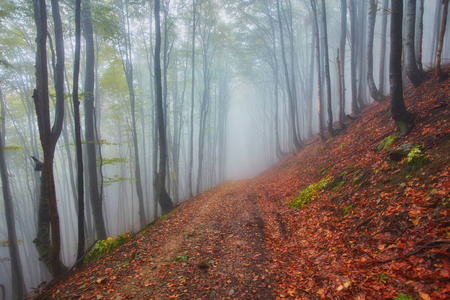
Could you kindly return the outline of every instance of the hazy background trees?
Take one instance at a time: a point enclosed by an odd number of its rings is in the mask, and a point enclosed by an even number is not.
[[[343,129],[350,113],[355,114],[371,102],[370,90],[378,89],[381,98],[387,95],[388,85],[391,10],[388,1],[276,0],[239,1],[235,0],[160,0],[160,13],[155,15],[155,1],[115,1],[81,0],[80,81],[74,87],[76,43],[75,1],[47,1],[44,10],[47,14],[48,32],[42,63],[48,69],[48,121],[55,120],[52,139],[43,143],[55,155],[46,157],[40,142],[38,121],[32,96],[36,85],[37,30],[33,4],[43,4],[43,0],[17,1],[0,0],[0,85],[4,104],[1,109],[3,118],[2,139],[7,168],[2,166],[9,182],[12,208],[5,195],[0,206],[0,220],[5,220],[14,211],[17,247],[27,291],[58,272],[37,257],[51,253],[49,246],[39,255],[34,245],[39,219],[41,172],[36,172],[32,155],[49,166],[44,157],[53,161],[55,196],[60,222],[61,250],[57,258],[66,266],[74,264],[78,240],[78,197],[81,191],[77,186],[76,129],[81,129],[84,166],[85,210],[85,248],[100,239],[126,232],[136,232],[172,206],[225,180],[253,176],[278,160],[294,148],[298,148],[321,128],[325,139],[339,127]],[[405,4],[406,27],[404,49],[415,54],[411,63],[424,72],[440,63],[448,63],[450,46],[445,22],[446,8],[439,0],[424,4],[419,0],[414,10],[408,0]],[[9,243],[7,221],[0,221],[0,266],[0,283],[8,288],[17,272],[11,272],[13,244]],[[75,122],[75,102],[71,101],[76,88],[80,89],[79,98],[84,108],[80,113],[81,128]],[[50,218],[41,229],[50,229]],[[340,126],[333,124],[333,120],[340,120]],[[55,139],[61,129],[61,139]]]

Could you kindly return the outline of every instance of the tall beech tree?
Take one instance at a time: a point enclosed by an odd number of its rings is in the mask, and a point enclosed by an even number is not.
[[[368,63],[367,74],[367,81],[369,88],[371,96],[375,101],[379,102],[384,100],[384,96],[380,93],[376,86],[373,76],[373,44],[375,24],[376,19],[377,5],[375,0],[370,0],[369,5],[370,10],[368,16],[368,30],[367,53],[367,59]]]
[[[416,33],[417,36],[416,41],[416,55],[417,65],[420,71],[423,72],[422,52],[423,44],[423,25],[424,5],[424,0],[419,0],[418,17],[419,17],[418,22],[418,29]]]
[[[155,18],[155,44],[154,67],[155,84],[156,106],[156,121],[158,125],[159,162],[159,167],[154,183],[156,198],[162,209],[163,213],[166,213],[170,211],[173,205],[172,201],[165,187],[167,154],[166,137],[166,130],[164,117],[162,93],[161,59],[161,37],[160,14],[160,0],[155,0],[154,12]]]
[[[43,154],[43,165],[41,177],[37,229],[37,235],[34,241],[40,258],[53,276],[55,277],[61,274],[65,268],[60,259],[60,228],[55,187],[53,167],[54,153],[57,141],[61,132],[63,117],[64,119],[64,103],[59,101],[64,101],[64,97],[56,97],[55,114],[55,121],[51,129],[50,114],[47,57],[47,13],[45,0],[33,0],[34,15],[37,32],[36,43],[36,88],[33,93],[34,102]],[[63,49],[61,18],[60,20],[59,13],[58,1],[54,0],[52,6],[55,30],[55,44],[62,44],[56,47],[57,56],[58,56],[55,76],[62,76],[54,82],[58,85],[64,83],[64,65],[63,61],[64,53],[59,52]],[[62,66],[58,65],[62,60]],[[51,230],[51,241],[50,238],[50,228]],[[56,86],[55,90],[60,90]]]
[[[340,98],[339,105],[339,120],[341,128],[345,128],[345,89],[345,48],[347,36],[347,0],[341,0],[341,15],[340,40],[339,55],[340,53],[339,60],[339,87],[340,95],[339,100]]]
[[[389,6],[389,0],[383,0],[382,9],[383,14],[382,17],[381,39],[380,44],[380,50],[379,73],[379,91],[383,96],[385,95],[385,91],[384,87],[385,81],[386,49],[386,37],[387,27],[388,13],[387,13]]]
[[[350,30],[351,34],[350,38],[351,54],[351,93],[352,95],[351,100],[352,114],[358,114],[360,110],[357,100],[357,81],[358,83],[357,74],[357,34],[356,5],[355,0],[349,0],[349,4],[350,24]]]
[[[188,178],[188,182],[189,196],[193,198],[193,173],[192,175],[193,170],[194,152],[193,148],[194,140],[193,141],[194,133],[194,120],[195,86],[195,63],[196,27],[197,27],[196,18],[197,2],[196,0],[192,0],[192,25],[193,23],[192,30],[192,54],[191,58],[192,62],[191,67],[192,76],[191,83],[191,97],[190,120],[190,126],[189,149],[189,157]]]
[[[408,77],[411,81],[415,87],[418,87],[425,78],[424,73],[418,68],[416,59],[415,40],[415,36],[416,4],[416,0],[407,0],[406,13],[405,43],[404,50],[405,70]]]
[[[390,43],[390,71],[389,75],[390,81],[391,105],[391,114],[393,119],[401,131],[405,132],[411,120],[411,115],[407,110],[403,98],[402,75],[402,31],[403,9],[403,1],[391,0],[391,12]]]
[[[333,125],[332,101],[331,94],[331,85],[330,72],[329,63],[328,44],[327,21],[325,0],[322,0],[322,19],[323,37],[324,43],[323,41],[324,48],[325,74],[327,93],[327,101],[328,123],[328,131],[331,136],[334,136]]]
[[[280,0],[277,0],[277,13],[279,29],[280,41],[282,55],[282,59],[286,84],[286,88],[288,95],[290,111],[290,130],[292,135],[292,139],[294,146],[298,149],[302,149],[302,144],[299,139],[297,134],[296,123],[295,95],[293,87],[293,82],[291,81],[288,69],[288,64],[286,56],[286,52],[284,40],[284,34],[280,3]]]
[[[85,134],[87,161],[87,171],[89,193],[96,233],[98,239],[107,239],[106,228],[103,215],[103,199],[101,198],[98,185],[96,143],[98,142],[95,135],[95,126],[94,87],[94,79],[95,53],[93,35],[93,30],[91,18],[91,4],[90,0],[82,0],[82,7],[83,34],[85,41],[85,73],[84,96],[85,128]]]
[[[78,96],[78,87],[79,79],[80,59],[81,37],[81,0],[76,0],[75,13],[75,51],[74,64],[73,87],[73,91],[72,95],[74,115],[75,131],[76,156],[77,170],[77,198],[78,232],[77,263],[81,265],[85,247],[84,208],[84,198],[83,161],[82,146],[81,133],[80,108],[80,102]]]
[[[318,106],[319,128],[319,133],[323,141],[325,139],[323,122],[324,122],[323,110],[322,89],[322,70],[321,65],[320,48],[319,27],[317,17],[317,13],[316,0],[310,0],[313,13],[313,24],[315,39],[316,57],[317,63],[318,93]]]
[[[442,0],[443,6],[442,18],[437,49],[436,54],[436,58],[435,65],[436,71],[439,77],[445,77],[444,73],[442,72],[441,65],[441,59],[442,53],[445,34],[447,21],[448,10],[449,0]]]
[[[141,228],[145,227],[147,221],[145,213],[144,200],[142,185],[141,171],[138,141],[138,137],[136,121],[136,99],[133,81],[133,69],[132,52],[129,13],[128,1],[125,1],[125,3],[121,4],[123,33],[124,39],[119,42],[119,48],[125,47],[121,52],[122,63],[128,88],[131,114],[131,125],[134,153],[134,173],[135,177],[136,193],[138,197],[138,202],[139,208],[138,213],[139,215]]]

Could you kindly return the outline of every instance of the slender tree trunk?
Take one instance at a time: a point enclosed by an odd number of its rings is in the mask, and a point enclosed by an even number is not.
[[[338,47],[337,52],[336,60],[338,75],[339,95],[339,109],[340,107],[339,116],[339,122],[341,130],[346,128],[344,121],[343,115],[344,103],[342,87],[342,77],[341,70],[342,70],[341,66],[339,49]]]
[[[382,12],[383,10],[382,21],[381,37],[380,48],[380,54],[379,75],[379,91],[384,97],[385,93],[384,85],[385,81],[385,67],[386,61],[385,63],[386,57],[386,40],[387,24],[387,20],[389,4],[389,0],[383,0],[383,7]]]
[[[8,239],[8,245],[10,256],[11,265],[12,299],[17,300],[22,300],[24,296],[25,287],[21,262],[16,233],[14,211],[13,204],[13,200],[11,195],[8,177],[7,168],[4,150],[5,144],[5,110],[1,86],[0,89],[0,99],[2,123],[0,134],[0,167],[3,196]]]
[[[384,100],[384,96],[379,92],[376,86],[373,76],[373,44],[375,24],[376,20],[377,6],[375,0],[370,0],[369,4],[370,8],[368,16],[368,25],[369,27],[368,32],[367,55],[368,64],[367,73],[367,80],[371,96],[375,101],[380,102]]]
[[[355,115],[359,113],[360,109],[358,105],[357,98],[357,78],[356,67],[357,61],[356,63],[357,55],[357,43],[356,20],[356,13],[355,0],[350,0],[349,3],[350,18],[351,36],[351,83],[352,99],[351,103],[352,109],[352,114]]]
[[[156,192],[156,198],[165,214],[170,211],[173,205],[172,201],[165,188],[166,164],[166,141],[165,134],[166,130],[164,122],[164,118],[162,98],[161,57],[160,59],[161,45],[160,13],[160,0],[155,0],[155,7],[154,11],[155,15],[155,31],[156,35],[155,52],[155,61],[154,66],[155,80],[156,100],[157,112],[156,117],[158,125],[160,161],[159,162],[159,171],[154,183]]]
[[[84,192],[83,163],[80,116],[80,103],[78,97],[79,70],[80,66],[81,28],[81,0],[76,0],[75,19],[75,27],[76,25],[75,36],[76,41],[75,50],[73,85],[73,103],[74,111],[75,133],[76,151],[77,173],[77,194],[78,200],[77,204],[78,214],[78,237],[77,260],[78,264],[82,265],[82,258],[84,254],[85,247],[84,208]]]
[[[403,98],[401,56],[402,58],[402,30],[403,8],[403,1],[391,0],[391,7],[390,52],[390,78],[391,100],[391,114],[393,119],[401,131],[406,131],[410,121],[411,117],[405,106]]]
[[[416,58],[415,53],[415,30],[416,8],[416,0],[407,0],[406,15],[405,43],[404,55],[405,63],[405,70],[408,77],[411,81],[415,87],[418,87],[424,79],[424,73],[421,72],[417,66]]]
[[[284,43],[283,30],[281,14],[280,9],[280,2],[281,1],[277,0],[277,13],[279,26],[280,36],[280,40],[282,55],[283,62],[286,82],[290,107],[290,118],[292,139],[295,147],[298,149],[302,149],[302,145],[299,140],[297,134],[295,123],[295,113],[296,113],[293,93],[288,70]]]
[[[192,198],[193,196],[192,188],[193,184],[192,176],[193,168],[193,152],[194,120],[194,105],[195,83],[195,41],[196,33],[195,35],[196,29],[196,0],[192,0],[193,14],[193,21],[192,44],[192,66],[191,64],[192,72],[191,95],[191,100],[190,123],[190,130],[189,153],[189,183],[188,181],[189,189],[189,197]]]
[[[88,182],[91,205],[94,218],[95,227],[97,238],[103,240],[107,238],[106,229],[103,216],[103,201],[100,197],[98,183],[96,153],[95,147],[97,142],[95,138],[94,105],[94,70],[95,58],[93,36],[93,30],[91,20],[91,4],[90,0],[83,0],[82,7],[83,29],[83,35],[85,40],[86,50],[85,73],[85,97],[84,101],[85,119],[85,134],[87,157]]]
[[[365,17],[368,13],[367,8],[367,1],[354,1],[358,3],[357,18],[357,23],[356,27],[359,29],[358,31],[356,40],[358,49],[357,50],[358,56],[357,60],[358,72],[358,94],[357,99],[360,112],[365,105],[366,99],[368,100],[366,93],[366,82],[365,77],[367,74],[366,53],[365,48],[366,42],[366,38],[367,18]]]
[[[326,11],[325,0],[322,0],[322,18],[323,34],[324,44],[325,74],[327,90],[327,101],[328,123],[328,131],[330,136],[334,136],[333,124],[332,103],[331,92],[331,88],[330,71],[329,64],[328,43],[327,26],[326,15]]]
[[[205,87],[204,88],[202,100],[200,110],[199,137],[198,142],[198,173],[197,180],[196,193],[199,194],[201,190],[202,180],[203,163],[204,157],[204,144],[206,125],[207,116],[208,112],[209,98],[209,77],[208,72],[209,70],[207,54],[205,47],[208,42],[203,41],[203,45],[204,47],[202,52],[203,62],[203,79]]]
[[[40,258],[52,274],[55,277],[61,274],[65,268],[60,259],[60,229],[54,180],[53,167],[53,163],[54,151],[61,129],[64,111],[64,106],[59,103],[56,104],[55,122],[51,131],[49,100],[48,76],[46,46],[47,32],[47,14],[45,0],[33,0],[34,13],[37,30],[36,73],[36,88],[33,95],[44,159],[41,180],[38,213],[38,222],[37,235],[34,241],[39,254]],[[54,15],[55,28],[61,26],[60,21],[58,24],[59,8],[55,7],[58,16]],[[59,55],[65,56],[60,51],[60,47],[57,48],[58,62],[61,61]],[[60,75],[61,65],[58,65],[56,72]],[[58,44],[62,42],[59,35]],[[51,229],[51,243],[50,240],[50,233],[49,229]],[[57,97],[57,102],[62,98]],[[57,84],[61,84],[60,80]]]
[[[438,45],[436,53],[436,59],[435,66],[438,76],[442,78],[448,76],[442,72],[441,65],[441,59],[443,47],[443,43],[445,35],[448,11],[449,0],[442,0],[443,5],[443,9],[441,26]]]
[[[56,67],[54,76],[56,100],[55,105],[55,109],[58,113],[55,114],[55,118],[54,123],[51,130],[52,146],[52,152],[54,156],[56,145],[56,141],[58,140],[62,130],[62,126],[64,117],[64,75],[65,71],[64,60],[64,44],[62,23],[59,10],[59,0],[51,0],[52,12],[54,23],[55,44],[56,54]]]
[[[268,12],[267,13],[270,25],[272,37],[272,42],[273,62],[272,67],[275,84],[274,90],[275,108],[275,121],[274,119],[275,127],[275,149],[277,158],[281,159],[285,154],[282,150],[280,143],[279,134],[279,69],[278,60],[276,56],[277,51],[276,46],[276,32],[275,27],[272,16],[270,15],[269,8],[267,8]]]
[[[420,71],[420,72],[424,72],[423,70],[422,55],[423,35],[423,25],[424,5],[424,0],[419,0],[419,12],[418,29],[416,43],[416,53],[417,65]]]
[[[341,0],[341,21],[340,44],[340,59],[339,78],[340,102],[339,120],[341,128],[344,129],[345,127],[345,89],[345,47],[347,35],[347,0]]]
[[[136,121],[136,102],[134,89],[133,82],[133,71],[132,54],[130,32],[129,18],[128,11],[128,5],[125,1],[125,17],[124,24],[125,42],[125,60],[123,63],[125,73],[129,92],[132,127],[132,134],[134,154],[134,173],[135,177],[136,191],[138,198],[139,211],[140,223],[141,228],[145,227],[147,223],[147,220],[145,215],[145,211],[143,195],[139,153],[138,140]]]
[[[324,119],[323,113],[322,92],[322,71],[321,64],[320,47],[319,30],[317,18],[316,0],[311,0],[311,4],[313,11],[314,33],[315,37],[316,53],[317,66],[318,86],[318,107],[319,127],[320,135],[322,140],[325,140],[323,123]]]

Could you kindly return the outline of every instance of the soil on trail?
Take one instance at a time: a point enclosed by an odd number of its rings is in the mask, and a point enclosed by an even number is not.
[[[251,181],[228,182],[206,192],[182,204],[174,211],[128,243],[101,260],[79,270],[66,279],[64,283],[41,296],[58,299],[96,298],[115,299],[157,299],[182,298],[187,299],[208,298],[218,299],[233,298],[271,299],[275,297],[272,284],[270,259],[264,245],[264,222]]]
[[[187,201],[101,260],[87,265],[52,282],[38,298],[46,299],[255,299],[450,299],[450,80],[439,80],[434,73],[429,73],[425,82],[418,88],[409,87],[404,91],[406,105],[414,117],[414,126],[408,134],[400,135],[390,116],[389,101],[367,107],[356,119],[347,121],[345,130],[325,141],[316,138],[308,142],[301,151],[292,152],[269,170],[252,180],[227,182]],[[389,159],[391,151],[404,144],[411,144],[410,160],[393,161]],[[288,204],[305,188],[313,191],[303,209],[293,209]],[[328,179],[326,187],[314,190],[311,185]]]

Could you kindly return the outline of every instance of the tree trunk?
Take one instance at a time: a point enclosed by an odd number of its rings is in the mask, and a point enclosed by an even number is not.
[[[269,21],[271,30],[272,38],[272,43],[273,61],[272,68],[275,85],[274,89],[275,107],[275,121],[274,119],[275,127],[275,148],[277,159],[281,159],[285,154],[282,149],[280,144],[279,131],[279,69],[278,60],[276,56],[277,51],[276,46],[276,32],[275,27],[272,16],[270,15],[269,8],[267,7],[267,14]]]
[[[13,201],[10,190],[5,155],[4,151],[5,143],[5,110],[1,86],[0,88],[0,99],[2,123],[0,134],[0,167],[3,196],[8,239],[8,245],[10,256],[11,265],[12,299],[16,300],[20,300],[24,298],[25,287],[21,262],[16,233]]]
[[[192,4],[193,10],[193,21],[192,44],[192,72],[191,95],[191,100],[190,123],[190,129],[189,152],[189,183],[188,181],[189,189],[189,197],[192,198],[193,196],[192,188],[193,184],[192,176],[193,168],[193,151],[194,119],[194,105],[195,83],[195,49],[196,15],[196,0],[193,0]]]
[[[384,85],[385,81],[385,69],[386,43],[387,21],[388,12],[389,0],[383,0],[383,6],[382,13],[383,11],[382,22],[381,36],[380,49],[380,55],[379,76],[379,91],[384,97],[385,93]]]
[[[356,62],[357,56],[357,44],[356,21],[356,13],[355,0],[350,0],[349,11],[350,11],[351,43],[351,80],[352,102],[351,100],[352,114],[356,115],[359,113],[360,109],[358,105],[357,98],[357,77],[356,68],[357,60]]]
[[[423,73],[422,53],[423,39],[423,25],[424,5],[424,0],[419,0],[419,12],[418,29],[416,43],[416,53],[417,65],[421,73],[422,71]]]
[[[78,85],[79,79],[81,36],[81,0],[76,0],[75,21],[76,30],[75,37],[76,41],[75,50],[74,68],[73,81],[73,103],[74,111],[75,133],[76,152],[77,172],[77,194],[78,200],[77,204],[78,218],[78,237],[77,260],[78,265],[82,265],[82,258],[84,254],[85,246],[84,209],[84,191],[83,168],[82,142],[81,137],[80,104],[78,97]]]
[[[206,122],[208,113],[209,103],[209,73],[208,75],[209,70],[207,54],[207,50],[206,48],[209,42],[204,40],[203,41],[203,49],[202,53],[203,63],[203,76],[204,86],[202,100],[200,110],[199,136],[198,143],[198,173],[197,180],[196,193],[199,194],[201,190],[204,154],[204,143],[206,126]],[[202,38],[206,38],[204,35]]]
[[[310,0],[313,11],[314,33],[315,37],[316,53],[317,66],[318,86],[318,107],[319,127],[320,135],[322,140],[326,139],[325,138],[324,133],[323,119],[324,120],[323,114],[322,91],[322,84],[321,80],[322,74],[320,54],[320,47],[319,30],[317,18],[316,0]]]
[[[403,8],[403,1],[391,0],[391,8],[390,51],[390,78],[391,100],[391,114],[394,121],[402,132],[406,131],[410,121],[411,117],[405,106],[403,98],[401,56],[402,58],[402,30]]]
[[[106,228],[104,223],[102,202],[104,201],[100,197],[98,185],[96,151],[95,147],[97,142],[95,138],[94,105],[94,68],[95,58],[93,38],[93,30],[91,20],[91,5],[90,0],[83,0],[82,10],[83,26],[83,34],[85,41],[86,48],[85,75],[85,97],[84,101],[85,119],[85,136],[87,156],[88,182],[92,212],[93,214],[97,239],[103,240],[107,238]]]
[[[346,128],[344,121],[343,114],[344,104],[343,93],[342,88],[343,90],[342,80],[342,76],[341,72],[342,68],[341,66],[339,49],[338,47],[337,52],[336,60],[338,76],[339,96],[339,109],[340,107],[339,116],[339,122],[341,130]]]
[[[145,215],[145,211],[143,195],[139,153],[138,140],[136,121],[136,104],[134,88],[133,83],[133,74],[132,53],[131,46],[130,29],[128,11],[128,5],[125,1],[125,17],[124,24],[125,46],[125,61],[121,60],[123,64],[128,88],[129,92],[132,127],[132,133],[134,153],[134,164],[136,191],[138,198],[140,225],[142,229],[147,225],[147,220]],[[125,21],[126,23],[126,29],[125,26]]]
[[[47,18],[46,5],[44,0],[33,0],[34,13],[37,30],[36,73],[36,88],[33,95],[44,159],[41,180],[38,213],[38,222],[37,235],[34,241],[40,258],[44,263],[54,277],[60,275],[66,267],[60,262],[60,230],[53,171],[53,163],[54,151],[59,134],[61,125],[57,123],[63,121],[64,107],[58,103],[56,106],[54,132],[50,128],[51,124],[50,120],[49,97],[46,45],[47,31]],[[55,20],[55,28],[61,25],[57,20],[58,16],[54,16]],[[59,56],[64,54],[59,52],[56,54]],[[51,243],[50,240],[50,227],[51,229]],[[57,101],[62,99],[57,97]]]
[[[345,128],[345,86],[345,47],[347,35],[347,0],[341,0],[341,22],[340,45],[340,67],[338,71],[339,75],[339,82],[340,98],[339,104],[340,102],[339,120],[341,128]]]
[[[162,101],[161,62],[160,54],[161,50],[161,40],[160,17],[160,0],[155,0],[155,6],[154,10],[155,18],[155,32],[156,36],[155,49],[155,60],[154,67],[155,79],[156,101],[157,112],[156,119],[158,124],[159,142],[159,152],[160,156],[159,167],[159,171],[154,183],[156,194],[156,198],[160,205],[164,214],[170,211],[173,205],[172,201],[165,187],[166,165],[166,141],[165,134],[166,130],[164,120],[163,105]]]
[[[416,58],[415,53],[415,30],[416,8],[416,0],[407,0],[406,15],[405,41],[404,57],[405,61],[405,70],[408,77],[411,81],[415,87],[418,87],[424,79],[424,73],[421,72],[417,66]]]
[[[294,100],[293,91],[291,86],[291,82],[290,82],[286,56],[284,43],[283,30],[281,15],[280,8],[280,2],[281,1],[277,0],[277,13],[279,26],[280,36],[280,41],[282,54],[282,58],[284,67],[285,78],[287,87],[289,101],[290,111],[290,118],[292,138],[294,146],[298,149],[302,149],[302,145],[299,140],[297,134],[295,123],[295,113],[296,113]]]
[[[330,71],[329,64],[328,43],[327,26],[326,15],[326,11],[325,0],[322,0],[322,15],[323,37],[324,41],[325,69],[325,74],[327,90],[327,101],[328,123],[328,131],[330,136],[334,136],[333,123],[332,105],[331,92]]]
[[[438,45],[436,53],[436,60],[435,65],[438,76],[442,78],[448,76],[442,72],[441,65],[441,59],[443,47],[443,42],[444,40],[446,27],[448,10],[449,0],[442,0],[443,5],[443,9],[441,26]]]
[[[376,86],[373,76],[373,47],[374,31],[376,19],[377,7],[375,0],[370,0],[370,10],[368,16],[368,25],[369,29],[368,32],[367,55],[368,66],[367,71],[367,80],[371,96],[375,101],[380,102],[384,100],[384,96],[379,92]]]

